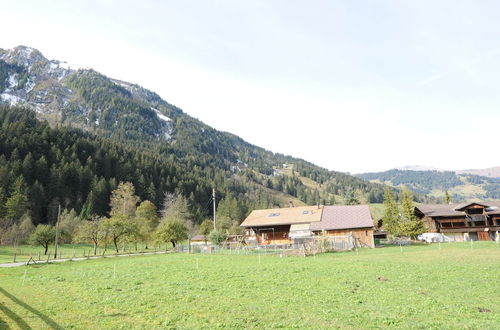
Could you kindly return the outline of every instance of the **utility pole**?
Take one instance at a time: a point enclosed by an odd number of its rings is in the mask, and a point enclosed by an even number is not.
[[[57,259],[58,247],[59,229],[58,227],[59,225],[61,210],[61,206],[59,202],[58,209],[58,215],[56,225],[55,231],[56,230],[55,242],[55,246],[54,259]]]
[[[216,229],[216,202],[215,189],[214,187],[212,192],[213,208],[213,216],[214,232]]]

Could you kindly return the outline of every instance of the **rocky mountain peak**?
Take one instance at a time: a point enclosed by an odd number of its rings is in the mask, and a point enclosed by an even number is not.
[[[57,123],[64,123],[90,130],[101,129],[107,131],[111,134],[119,128],[125,130],[131,127],[131,121],[141,122],[141,131],[135,134],[170,140],[173,134],[173,127],[170,120],[171,112],[176,112],[171,106],[154,93],[146,90],[137,85],[109,78],[91,69],[83,69],[78,66],[56,60],[49,60],[43,56],[41,52],[33,48],[25,46],[18,46],[12,49],[0,49],[0,103],[6,103],[10,105],[22,105],[34,109],[39,117]]]

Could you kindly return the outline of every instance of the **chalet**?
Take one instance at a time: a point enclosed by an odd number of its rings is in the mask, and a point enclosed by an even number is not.
[[[258,244],[290,244],[293,242],[300,242],[305,239],[311,238],[317,235],[340,236],[352,235],[361,246],[366,246],[373,247],[373,221],[369,209],[367,205],[356,205],[352,206],[310,206],[255,210],[242,222],[241,227],[245,228],[247,232],[247,237],[251,237]]]
[[[323,206],[305,206],[301,207],[296,207],[256,210],[252,211],[248,217],[244,220],[240,226],[247,229],[247,233],[255,235],[255,243],[259,244],[290,244],[294,237],[312,236],[312,232],[308,229],[311,223],[321,221]]]
[[[422,205],[415,206],[415,214],[424,222],[427,232],[442,233],[454,241],[475,240],[494,240],[498,238],[498,233],[500,230],[500,201],[493,201],[489,202],[476,202],[460,204]]]

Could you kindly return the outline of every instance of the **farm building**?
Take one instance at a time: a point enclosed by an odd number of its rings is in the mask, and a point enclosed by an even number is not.
[[[490,202],[475,202],[463,204],[420,205],[415,207],[415,213],[424,223],[428,232],[442,233],[454,241],[475,240],[493,240],[497,239],[500,228],[500,201],[492,201]]]
[[[191,238],[191,244],[194,245],[204,245],[208,243],[209,242],[208,237],[207,237],[204,235],[196,235]]]
[[[255,210],[242,222],[241,227],[245,228],[247,233],[247,237],[253,240],[258,244],[289,244],[302,241],[319,235],[332,236],[352,236],[359,246],[374,247],[373,234],[373,221],[369,209],[367,205],[355,205],[353,206],[310,206]]]
[[[320,221],[323,208],[323,206],[305,206],[301,207],[296,207],[256,210],[252,211],[248,217],[242,222],[241,227],[247,229],[248,236],[254,236],[256,244],[290,244],[293,237],[312,236],[312,233],[309,228],[310,223]]]
[[[357,242],[359,246],[374,247],[373,226],[373,220],[368,205],[353,205],[349,206],[325,206],[322,214],[321,221],[317,222],[311,223],[310,230],[317,235],[322,233],[328,236],[341,236],[352,235]]]

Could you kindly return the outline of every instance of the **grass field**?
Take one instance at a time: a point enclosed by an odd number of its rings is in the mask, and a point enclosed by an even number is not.
[[[16,262],[27,262],[32,256],[35,261],[42,260],[46,260],[48,256],[52,259],[54,258],[54,245],[50,245],[47,255],[44,255],[44,249],[41,247],[36,247],[28,245],[21,245],[19,246],[0,246],[0,263],[9,263],[14,262],[14,254]],[[64,258],[81,257],[91,255],[93,255],[93,246],[89,244],[60,244],[58,250],[58,258]],[[159,250],[158,247],[151,246],[146,250],[143,244],[137,244],[137,251],[135,244],[127,244],[125,251],[130,253],[139,252],[150,252]],[[112,255],[116,253],[112,244],[107,246],[106,251],[101,245],[97,250],[97,255]],[[119,245],[119,253],[122,253],[123,246]]]
[[[402,247],[389,247],[356,252],[323,254],[315,257],[294,257],[230,255],[197,255],[177,254],[104,259],[12,268],[0,268],[0,327],[23,328],[194,328],[388,328],[461,328],[498,329],[500,322],[500,246],[492,242],[475,242],[473,248],[467,243]]]

